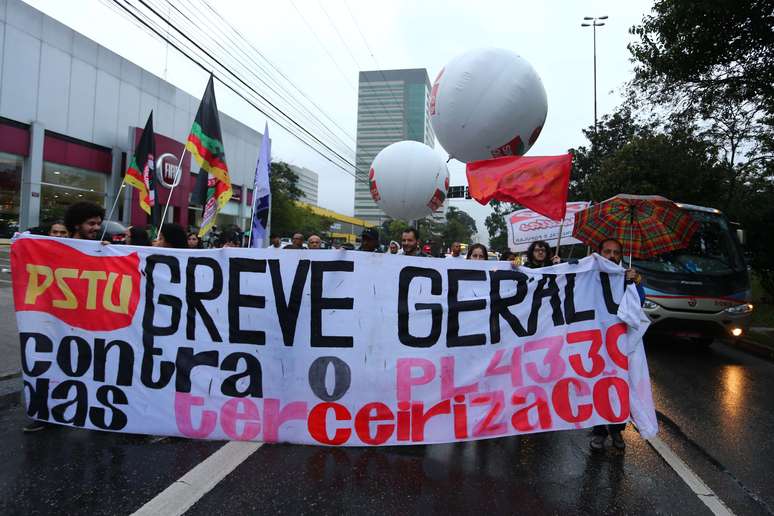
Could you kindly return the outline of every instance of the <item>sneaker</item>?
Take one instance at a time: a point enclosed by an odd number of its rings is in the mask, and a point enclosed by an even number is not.
[[[590,448],[594,451],[599,451],[604,449],[605,444],[606,436],[598,435],[593,435],[589,443]]]
[[[49,426],[48,423],[42,421],[34,420],[23,428],[23,433],[30,433],[39,431],[43,430]]]
[[[621,432],[611,432],[611,436],[614,447],[620,450],[625,450],[626,445]]]

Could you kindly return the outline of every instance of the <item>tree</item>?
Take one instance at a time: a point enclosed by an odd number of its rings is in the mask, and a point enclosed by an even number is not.
[[[308,207],[298,204],[302,192],[298,186],[298,176],[292,170],[286,162],[272,162],[270,166],[270,186],[272,194],[271,219],[271,232],[283,236],[288,236],[299,231],[305,235],[316,233],[326,236],[334,220],[320,216],[312,212]]]
[[[628,45],[635,64],[635,83],[642,89],[661,99],[677,95],[692,104],[716,103],[718,99],[749,101],[754,99],[767,106],[769,114],[774,112],[774,12],[770,0],[657,0],[653,7],[652,14],[644,17],[641,24],[629,30],[640,39]]]
[[[502,250],[508,249],[507,232],[507,225],[505,219],[505,215],[522,207],[518,205],[494,200],[490,202],[493,212],[485,219],[485,225],[488,231],[489,237],[489,249]]]

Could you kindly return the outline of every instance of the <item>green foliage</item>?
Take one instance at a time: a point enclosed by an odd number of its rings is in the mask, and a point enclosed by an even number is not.
[[[492,208],[492,213],[486,218],[485,223],[489,236],[489,248],[493,250],[504,250],[508,249],[507,234],[507,226],[505,220],[505,215],[521,208],[520,205],[493,200],[489,204]]]
[[[315,214],[309,208],[296,203],[302,193],[298,185],[298,177],[285,162],[272,162],[270,173],[270,184],[272,195],[271,220],[271,232],[284,237],[289,236],[296,232],[300,232],[307,236],[313,232],[323,236],[327,235],[333,219]]]
[[[774,107],[774,11],[770,0],[657,0],[653,7],[652,14],[644,17],[641,24],[629,30],[640,39],[628,45],[635,64],[635,81],[644,89],[661,98],[676,95],[689,99],[691,103],[714,104],[719,99],[729,100],[733,98],[744,101],[756,99],[769,106],[769,113]]]

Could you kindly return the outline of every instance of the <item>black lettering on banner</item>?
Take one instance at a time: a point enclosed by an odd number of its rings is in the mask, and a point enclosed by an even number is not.
[[[411,282],[416,278],[428,278],[431,282],[430,294],[435,296],[442,295],[442,277],[436,269],[407,266],[402,269],[399,275],[398,310],[398,334],[400,342],[407,346],[422,348],[431,347],[437,342],[441,334],[442,326],[443,309],[441,303],[416,303],[414,307],[415,311],[430,310],[432,319],[431,327],[429,335],[425,337],[412,336],[409,331],[409,316],[408,295]]]
[[[311,265],[311,291],[310,338],[312,347],[353,347],[353,336],[342,336],[322,335],[322,310],[353,310],[354,302],[353,297],[339,298],[329,298],[323,297],[323,280],[325,272],[354,272],[354,262],[341,260],[335,261],[313,261]]]
[[[499,343],[501,339],[500,324],[499,320],[501,316],[509,325],[512,331],[519,337],[523,337],[528,334],[519,320],[509,309],[512,306],[521,303],[525,298],[528,291],[527,283],[528,277],[523,273],[512,270],[497,270],[490,272],[490,315],[489,320],[491,339],[492,344]],[[516,293],[512,296],[502,298],[500,292],[500,283],[514,281],[516,282]]]
[[[91,407],[89,410],[89,418],[92,424],[103,430],[108,430],[117,431],[123,429],[127,423],[127,416],[115,406],[118,405],[128,405],[128,400],[125,393],[120,388],[113,386],[105,385],[98,388],[96,394],[96,400],[107,408]],[[110,424],[107,423],[107,419],[108,409],[110,412]]]
[[[609,274],[605,272],[600,272],[600,279],[602,287],[603,292],[603,296],[608,313],[612,315],[616,315],[618,311],[619,304],[614,301],[613,296]]]
[[[195,353],[193,348],[189,347],[180,347],[177,351],[176,364],[177,372],[175,382],[175,388],[177,392],[184,393],[191,393],[191,385],[190,374],[194,367],[201,366],[205,366],[218,367],[218,352],[214,350]]]
[[[309,369],[308,378],[310,388],[317,397],[326,402],[333,402],[338,400],[344,396],[349,389],[351,382],[351,370],[348,364],[338,357],[332,356],[323,356],[314,360]],[[329,394],[326,387],[325,380],[329,365],[333,365],[334,380],[333,392]]]
[[[302,299],[303,290],[310,267],[310,260],[299,260],[290,291],[289,299],[286,301],[280,270],[279,259],[268,260],[275,300],[275,304],[283,337],[284,346],[292,346],[294,341],[295,332]]]
[[[88,404],[88,394],[86,386],[83,382],[72,380],[67,380],[60,383],[53,388],[51,395],[52,400],[69,400],[51,408],[51,413],[54,420],[61,423],[70,424],[79,427],[83,427],[86,421]],[[67,418],[66,413],[72,405],[76,405],[72,417]],[[70,400],[70,390],[74,390],[75,396]]]
[[[158,299],[154,304],[154,294],[155,286],[154,273],[157,265],[162,264],[167,266],[170,271],[170,283],[180,283],[180,270],[178,261],[174,256],[158,255],[147,256],[145,270],[146,286],[145,305],[142,322],[143,336],[143,354],[140,378],[143,385],[155,389],[161,389],[169,383],[174,372],[174,362],[161,360],[159,366],[159,380],[153,380],[154,357],[162,355],[162,349],[154,347],[154,336],[169,336],[176,332],[180,322],[182,302],[179,298],[168,294],[159,294]],[[157,304],[170,307],[170,324],[166,326],[156,326],[154,322],[155,308]]]
[[[47,372],[51,365],[52,361],[36,360],[31,369],[27,360],[27,348],[29,344],[29,340],[33,338],[34,344],[34,351],[37,353],[51,353],[53,350],[53,343],[50,338],[43,334],[31,332],[20,332],[22,370],[26,376],[35,377]]]
[[[36,378],[34,387],[30,382],[23,380],[24,388],[29,391],[26,397],[28,401],[28,405],[26,413],[30,417],[48,420],[49,416],[48,400],[50,380],[47,378]]]
[[[448,269],[447,273],[449,282],[448,295],[448,312],[447,347],[477,346],[486,344],[486,334],[482,333],[466,335],[459,335],[460,328],[459,317],[461,312],[485,310],[486,306],[486,298],[460,301],[458,297],[460,281],[486,281],[486,272],[477,270],[455,269]]]
[[[248,353],[240,352],[236,352],[228,355],[223,361],[220,368],[225,371],[237,371],[237,366],[242,359],[245,365],[245,370],[236,374],[228,376],[223,382],[221,388],[222,395],[236,397],[247,397],[262,398],[262,368],[258,358]],[[237,383],[244,378],[248,378],[249,382],[244,390],[238,390]]]
[[[192,257],[188,259],[186,270],[186,301],[187,305],[186,338],[195,341],[196,315],[198,313],[213,342],[222,342],[222,339],[211,316],[207,311],[202,301],[215,299],[221,295],[223,287],[223,278],[222,269],[216,260],[208,257]],[[211,269],[206,273],[207,277],[212,277],[212,288],[208,291],[196,291],[196,268],[201,266]]]
[[[265,273],[266,267],[266,260],[257,260],[245,258],[230,258],[229,263],[228,308],[229,330],[229,339],[231,343],[235,343],[259,345],[265,345],[265,332],[260,330],[245,330],[240,327],[240,308],[252,308],[263,309],[265,305],[265,296],[242,294],[240,290],[240,277],[242,273]]]
[[[92,360],[91,348],[85,339],[77,336],[66,336],[60,342],[57,354],[57,363],[64,374],[73,378],[83,376],[88,370]],[[72,362],[72,346],[73,342],[75,345],[76,363],[74,368]]]
[[[533,294],[531,310],[528,321],[528,335],[534,335],[537,331],[538,318],[543,298],[549,297],[552,310],[552,321],[554,326],[559,326],[564,324],[564,319],[561,309],[561,303],[558,285],[556,281],[556,275],[552,274],[544,274],[542,279],[538,281],[536,288]]]
[[[593,309],[577,312],[576,311],[574,296],[575,288],[575,283],[576,273],[570,273],[565,276],[566,280],[564,306],[564,310],[566,322],[568,324],[590,320],[594,320],[595,316],[595,310]]]
[[[100,382],[105,382],[107,357],[109,351],[114,348],[118,348],[118,359],[114,361],[117,365],[117,370],[115,383],[118,385],[131,386],[132,382],[134,367],[134,351],[130,344],[121,340],[113,340],[106,344],[105,339],[95,338],[94,355],[94,380]]]

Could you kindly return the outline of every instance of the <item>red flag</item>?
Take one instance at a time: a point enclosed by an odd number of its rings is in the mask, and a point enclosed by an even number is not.
[[[557,156],[535,157],[509,156],[472,162],[467,165],[467,176],[470,195],[480,203],[486,205],[493,199],[520,204],[554,220],[561,220],[565,217],[572,158],[570,153]]]

